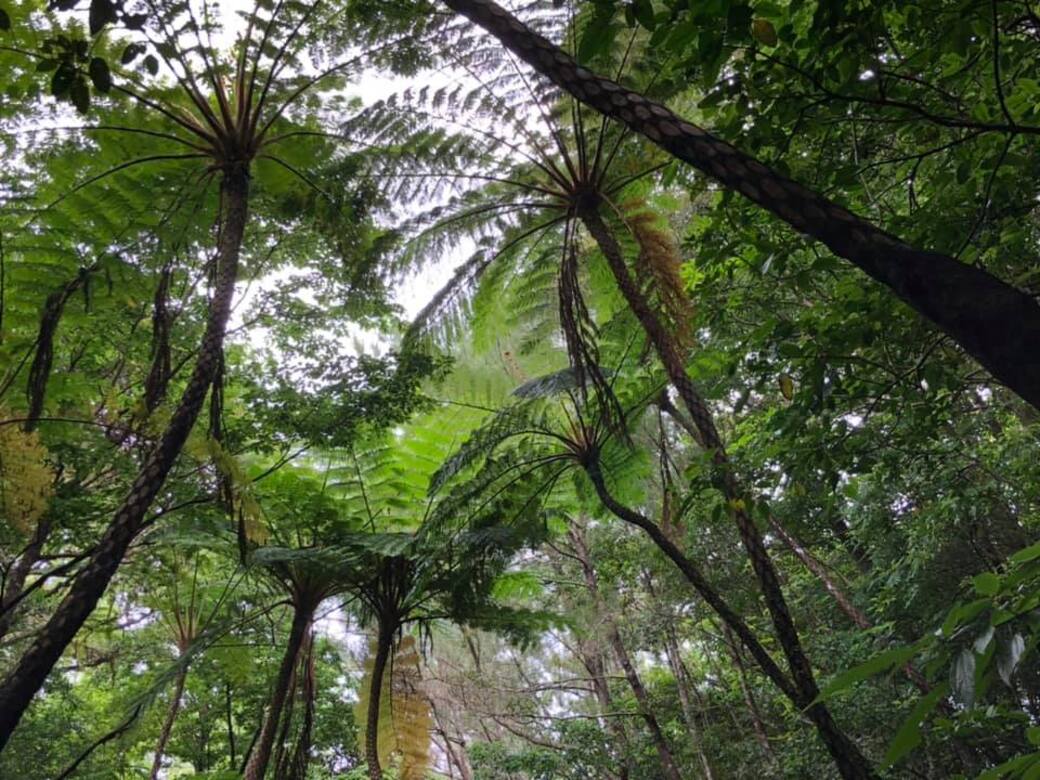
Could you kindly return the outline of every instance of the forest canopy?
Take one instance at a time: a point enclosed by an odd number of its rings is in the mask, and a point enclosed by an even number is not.
[[[723,780],[730,778],[1040,778],[1040,234],[1040,13],[1027,0],[510,0],[235,0],[0,0],[0,779]]]

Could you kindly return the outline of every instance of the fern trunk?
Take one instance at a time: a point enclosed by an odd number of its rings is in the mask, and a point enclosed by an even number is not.
[[[916,249],[806,187],[799,185],[646,97],[587,70],[549,40],[533,32],[492,0],[443,0],[447,6],[483,27],[533,68],[580,101],[650,140],[673,156],[697,168],[726,187],[735,190],[799,231],[822,242],[835,254],[847,260],[884,285],[955,340],[998,379],[1035,407],[1040,408],[1040,307],[1033,297],[987,272],[946,255]]]
[[[790,670],[798,694],[793,703],[807,711],[843,777],[849,780],[873,777],[873,770],[858,748],[839,728],[824,705],[814,702],[819,693],[811,667],[805,655],[778,578],[759,531],[746,510],[743,490],[733,473],[710,411],[686,373],[685,366],[678,344],[656,315],[629,272],[617,240],[600,216],[596,207],[582,209],[579,216],[604,255],[622,295],[644,329],[665,369],[671,383],[676,389],[700,433],[705,448],[712,451],[719,486],[730,505],[731,513],[757,579]]]
[[[294,605],[293,618],[289,637],[273,690],[270,703],[258,737],[243,771],[243,780],[263,780],[270,760],[275,737],[292,681],[296,664],[307,635],[313,615],[314,608],[310,605]]]
[[[187,676],[187,669],[183,668],[178,673],[176,680],[174,692],[167,715],[164,721],[155,750],[155,755],[149,776],[150,780],[157,780],[162,764],[162,759],[176,718],[179,711]]]
[[[241,246],[248,215],[249,175],[244,165],[226,171],[222,184],[223,214],[217,260],[218,270],[217,280],[197,361],[181,400],[159,442],[146,460],[129,493],[100,540],[94,553],[74,579],[64,599],[32,644],[0,686],[0,751],[4,747],[35,694],[42,686],[48,674],[103,595],[131,543],[143,527],[147,510],[165,482],[200,412],[220,358],[236,280]]]
[[[373,662],[372,677],[370,683],[368,707],[366,714],[365,755],[369,780],[382,780],[383,775],[378,752],[378,733],[383,679],[392,649],[393,632],[387,621],[380,621],[378,632],[376,652]]]

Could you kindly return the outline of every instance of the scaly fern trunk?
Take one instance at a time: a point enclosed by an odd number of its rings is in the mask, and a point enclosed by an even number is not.
[[[642,95],[587,70],[549,40],[535,33],[492,0],[443,0],[447,6],[483,27],[533,68],[580,101],[642,135],[678,159],[687,162],[730,189],[734,189],[799,231],[816,239],[878,281],[953,338],[997,378],[1035,407],[1040,408],[1040,308],[1031,296],[983,270],[941,254],[915,249],[819,194],[799,185]]]
[[[179,711],[187,676],[187,669],[183,668],[177,674],[174,692],[167,715],[164,721],[155,750],[152,767],[149,776],[150,780],[157,780],[162,766],[162,759],[176,718]]]
[[[383,679],[392,649],[393,631],[387,621],[381,621],[378,630],[376,653],[373,662],[372,676],[370,684],[368,707],[366,714],[365,756],[370,780],[382,780],[383,775],[378,752],[378,733]]]
[[[258,737],[243,770],[243,780],[263,780],[271,757],[273,744],[299,656],[312,620],[314,610],[313,606],[296,604],[294,608],[293,619],[289,637],[272,694],[271,700]]]
[[[127,497],[103,535],[94,553],[74,579],[64,599],[32,644],[0,686],[0,751],[6,743],[35,694],[42,686],[48,674],[103,595],[131,543],[141,530],[147,511],[173,466],[199,414],[219,361],[237,276],[239,256],[248,214],[249,176],[246,166],[237,166],[226,171],[222,184],[223,217],[217,258],[218,268],[217,281],[197,362],[180,402],[158,444],[146,460]]]
[[[745,497],[742,489],[731,469],[726,453],[710,412],[686,373],[680,349],[652,309],[630,274],[617,240],[600,216],[596,206],[581,210],[579,217],[602,251],[623,297],[643,327],[665,369],[671,383],[677,390],[701,435],[705,448],[712,451],[719,486],[730,505],[731,513],[757,579],[790,670],[797,692],[794,704],[806,711],[829,750],[838,769],[846,780],[858,780],[875,777],[871,767],[856,745],[841,731],[823,704],[814,702],[819,692],[811,667],[805,655],[777,575],[757,528],[744,507]]]

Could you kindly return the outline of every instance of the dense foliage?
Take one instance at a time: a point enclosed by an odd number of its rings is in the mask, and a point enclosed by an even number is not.
[[[697,0],[488,0],[211,3],[206,0],[0,0],[0,760],[0,778],[384,779],[1040,778],[1040,145],[1040,14],[1025,0]]]

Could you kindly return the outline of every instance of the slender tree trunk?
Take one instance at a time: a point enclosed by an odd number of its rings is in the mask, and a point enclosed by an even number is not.
[[[599,591],[597,578],[581,528],[572,526],[569,533],[574,549],[582,568],[587,590],[597,610],[604,622],[608,639],[618,663],[621,667],[637,702],[658,754],[664,776],[670,780],[682,780],[670,748],[661,729],[650,702],[649,697],[625,647],[616,622],[609,613]]]
[[[130,544],[142,528],[147,510],[158,493],[178,456],[199,414],[218,363],[237,276],[239,254],[248,217],[249,174],[242,165],[227,171],[222,182],[223,217],[218,253],[218,276],[197,363],[179,404],[157,446],[146,460],[129,493],[99,542],[95,552],[73,581],[64,599],[34,642],[0,686],[0,750],[4,746],[35,694],[42,686],[48,674],[100,599],[119,566]]]
[[[628,780],[631,772],[631,753],[628,736],[624,725],[620,718],[610,717],[614,711],[611,693],[606,677],[606,671],[602,656],[597,647],[588,647],[583,643],[579,645],[579,650],[582,654],[582,662],[592,678],[594,691],[602,716],[603,726],[615,742],[612,752],[618,762],[617,773],[618,780]]]
[[[28,575],[42,553],[43,546],[50,534],[52,523],[47,513],[38,522],[30,542],[12,565],[7,574],[2,600],[0,600],[0,639],[6,636],[13,624],[19,598],[23,592]]]
[[[162,727],[156,747],[152,767],[149,776],[150,780],[157,780],[162,764],[162,759],[178,713],[183,695],[187,674],[187,669],[183,668],[177,674],[174,691],[167,714]]]
[[[765,723],[747,679],[746,669],[739,649],[733,641],[731,631],[727,626],[723,626],[723,632],[737,672],[742,695],[752,722],[752,729],[759,744],[770,761],[775,763],[776,758],[771,745]]]
[[[380,620],[378,629],[376,653],[373,662],[372,676],[366,717],[365,754],[369,780],[382,780],[383,775],[379,760],[378,745],[378,731],[383,680],[393,644],[393,628],[390,621]]]
[[[915,249],[828,199],[787,178],[646,97],[587,70],[549,40],[535,33],[492,0],[443,0],[447,6],[483,27],[533,68],[580,101],[642,135],[678,159],[691,164],[726,187],[735,190],[799,231],[816,239],[890,289],[905,302],[939,326],[994,375],[1033,406],[1040,407],[1040,306],[1031,296],[982,270],[942,254]]]
[[[620,247],[613,234],[598,213],[597,204],[591,204],[578,215],[603,253],[624,298],[651,340],[668,376],[700,432],[705,447],[712,451],[717,483],[729,503],[730,511],[754,571],[797,690],[796,705],[806,710],[845,780],[858,780],[874,776],[870,765],[854,743],[840,730],[825,705],[814,702],[819,693],[811,667],[805,655],[777,575],[758,530],[746,509],[745,495],[733,472],[710,411],[686,373],[685,362],[675,341],[653,311],[629,272]]]
[[[663,635],[666,658],[675,680],[683,718],[688,734],[702,764],[705,780],[714,780],[714,772],[703,747],[703,738],[697,723],[697,717],[690,699],[690,690],[693,685],[682,659],[671,612],[663,617],[664,626]],[[645,572],[645,578],[648,594],[655,603],[658,601],[653,585],[652,577],[649,572]]]
[[[659,527],[646,517],[617,501],[608,490],[598,461],[592,460],[585,464],[585,469],[600,499],[607,508],[620,519],[644,530],[654,543],[675,565],[709,606],[738,637],[754,658],[764,673],[792,702],[797,704],[799,699],[798,690],[743,620],[713,587],[692,561],[684,555]]]
[[[229,765],[233,768],[236,764],[235,734],[233,722],[232,693],[230,683],[225,683],[226,722],[227,728],[229,752]]]
[[[243,780],[263,780],[270,760],[274,741],[299,656],[313,617],[314,606],[308,603],[294,604],[294,613],[289,637],[264,721],[243,771]]]
[[[449,774],[454,778],[454,768],[458,770],[460,780],[472,780],[472,771],[468,764],[463,748],[462,754],[453,746],[453,742],[448,729],[448,725],[443,719],[435,697],[428,696],[435,724],[444,742],[446,756],[448,760]]]

